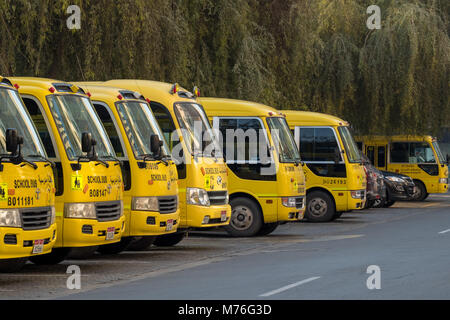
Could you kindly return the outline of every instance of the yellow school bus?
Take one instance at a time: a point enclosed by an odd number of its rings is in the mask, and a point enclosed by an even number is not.
[[[245,236],[266,235],[274,231],[280,222],[295,221],[302,220],[304,215],[305,191],[305,178],[302,168],[300,156],[284,116],[274,109],[264,105],[252,102],[228,99],[210,98],[200,98],[200,102],[204,107],[222,146],[222,150],[229,170],[229,182],[230,204],[232,208],[232,215],[230,225],[226,228],[230,234],[236,236]]]
[[[123,215],[123,184],[120,163],[116,158],[109,139],[88,97],[83,90],[72,84],[51,79],[18,77],[11,80],[19,85],[19,92],[37,129],[50,160],[55,163],[54,176],[56,188],[56,218],[58,235],[54,249],[50,254],[34,257],[30,260],[37,264],[53,264],[61,262],[71,253],[81,256],[89,255],[101,245],[120,241],[125,225],[125,219]]]
[[[44,148],[37,132],[16,89],[7,78],[0,77],[0,234],[0,272],[13,272],[19,270],[25,263],[30,256],[36,256],[49,253],[56,242],[55,203],[55,189],[51,162],[47,160]]]
[[[309,220],[316,222],[325,222],[338,218],[344,212],[363,208],[366,200],[366,176],[361,161],[361,155],[349,129],[349,123],[336,117],[321,113],[298,111],[282,111],[286,116],[289,126],[294,134],[295,142],[299,148],[302,159],[305,163],[304,169],[307,183],[307,200],[305,217]]]
[[[222,159],[216,156],[211,152],[206,152],[214,143],[212,131],[202,106],[197,101],[196,96],[175,84],[143,80],[112,80],[104,82],[105,85],[139,92],[149,99],[149,103],[167,142],[173,159],[177,166],[180,210],[180,220],[177,233],[157,237],[154,244],[158,246],[171,246],[181,241],[189,228],[204,228],[228,225],[230,220],[231,210],[228,201],[227,181],[228,181],[226,166]]]
[[[91,96],[91,100],[107,132],[117,156],[122,162],[122,171],[124,182],[124,209],[126,226],[120,243],[102,246],[99,251],[109,253],[119,252],[127,247],[132,250],[144,250],[152,244],[156,236],[175,233],[177,229],[179,220],[177,173],[175,164],[170,157],[170,153],[161,130],[145,98],[138,92],[124,89],[79,82],[74,84],[81,86]]]
[[[423,201],[431,193],[444,193],[448,192],[448,162],[440,150],[437,140],[430,136],[374,136],[358,137],[357,140],[360,145],[361,149],[378,169],[403,174],[409,176],[413,179],[416,186],[414,195],[412,200]]]

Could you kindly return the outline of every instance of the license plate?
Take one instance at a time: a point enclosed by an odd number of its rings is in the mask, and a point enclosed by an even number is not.
[[[32,254],[38,254],[43,252],[44,246],[44,240],[42,239],[38,240],[35,240],[34,243],[33,247]]]
[[[221,215],[221,222],[225,222],[227,220],[227,216],[226,212],[222,212]]]
[[[107,230],[106,236],[106,240],[112,240],[114,239],[115,231],[115,227],[109,227]]]
[[[167,219],[166,227],[166,231],[171,231],[173,228],[173,221],[174,221],[173,219],[169,219],[168,221]]]

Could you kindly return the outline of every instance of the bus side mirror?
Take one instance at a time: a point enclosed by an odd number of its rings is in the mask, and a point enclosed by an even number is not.
[[[160,157],[161,149],[163,142],[160,140],[158,135],[154,134],[153,133],[150,137],[150,150],[154,156],[156,158]]]
[[[93,141],[91,133],[85,132],[83,132],[82,135],[82,152],[87,153],[91,152],[92,149],[94,144]]]
[[[23,137],[19,136],[16,129],[7,129],[6,132],[6,151],[11,153],[15,155],[19,146],[19,145],[23,144]]]

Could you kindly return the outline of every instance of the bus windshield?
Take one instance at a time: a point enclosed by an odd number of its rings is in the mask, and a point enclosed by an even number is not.
[[[162,149],[163,155],[169,155],[168,149],[163,135],[158,125],[154,116],[149,107],[146,103],[133,101],[126,102],[117,103],[117,109],[129,142],[136,158],[151,154],[150,145],[150,137],[155,134],[159,136],[159,138],[163,143]]]
[[[361,155],[358,148],[348,127],[346,126],[342,126],[338,128],[338,129],[347,154],[348,161],[352,163],[357,163],[362,161],[361,159]]]
[[[280,162],[284,163],[289,162],[300,162],[300,155],[291,132],[285,119],[277,117],[267,118],[267,123],[271,132],[274,143],[278,153],[280,157]]]
[[[175,103],[174,106],[175,115],[182,130],[183,138],[187,141],[186,146],[191,153],[194,154],[198,151],[203,151],[203,141],[214,144],[214,151],[219,150],[216,140],[203,108],[199,104],[184,102],[182,103]],[[203,152],[203,157],[212,157],[212,154],[207,154]]]
[[[6,138],[5,134],[7,129],[16,129],[18,134],[23,137],[23,145],[21,146],[21,150],[24,157],[33,156],[45,156],[45,152],[35,127],[29,117],[21,99],[20,98],[18,93],[12,89],[0,88],[0,152],[2,155],[7,154],[6,147]],[[40,160],[34,159],[32,161],[38,161]]]
[[[74,161],[78,159],[78,157],[83,156],[81,138],[82,132],[89,132],[96,141],[95,151],[100,158],[115,157],[112,147],[105,131],[89,99],[78,95],[70,94],[66,95],[51,95],[47,97],[49,106],[69,160]]]
[[[432,144],[435,151],[438,157],[440,164],[444,164],[446,163],[446,159],[440,149],[439,145],[437,141],[433,141]]]

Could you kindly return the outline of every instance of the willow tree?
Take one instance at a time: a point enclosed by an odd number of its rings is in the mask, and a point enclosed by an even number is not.
[[[370,35],[361,51],[360,62],[359,66],[361,71],[364,88],[363,108],[366,112],[363,122],[368,126],[359,128],[366,133],[436,133],[442,125],[449,125],[449,82],[450,44],[445,25],[439,15],[433,10],[423,6],[419,3],[406,3],[396,7],[391,7],[385,19],[381,30],[377,30]]]

